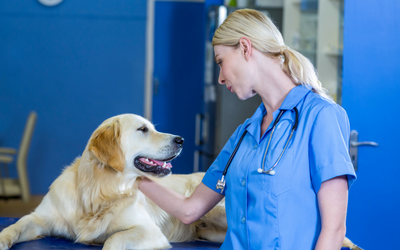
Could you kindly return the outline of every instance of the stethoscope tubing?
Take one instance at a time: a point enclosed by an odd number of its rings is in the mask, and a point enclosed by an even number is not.
[[[274,170],[277,165],[281,159],[289,143],[292,138],[294,133],[297,129],[298,125],[298,111],[296,107],[292,108],[294,109],[296,117],[295,119],[295,123],[292,127],[292,129],[290,135],[287,140],[285,144],[285,146],[282,152],[275,163],[274,164],[269,170],[265,171],[264,168],[265,159],[269,148],[272,137],[272,136],[281,117],[285,111],[286,110],[281,110],[274,122],[273,126],[267,146],[267,147],[264,154],[262,166],[262,170],[260,167],[258,170],[259,173],[261,173],[273,175],[276,174]],[[216,189],[221,189],[221,193],[222,193],[225,185],[225,177],[232,161],[237,152],[239,147],[241,144],[244,137],[247,133],[247,130],[245,130],[242,135],[237,144],[228,161],[223,172],[221,180],[218,180],[216,187]]]
[[[264,169],[266,156],[269,149],[270,143],[277,124],[279,121],[281,117],[284,112],[284,110],[281,110],[273,126],[273,129],[270,135],[270,136],[267,147],[265,151],[263,159],[262,168],[258,169],[258,172],[261,173],[271,174],[274,175],[274,171],[272,174],[272,172],[275,168],[281,159],[283,155],[286,151],[286,149],[294,133],[294,131],[296,131],[298,124],[298,111],[296,107],[294,107],[294,110],[296,114],[295,124],[292,127],[291,133],[286,142],[284,148],[281,153],[280,155],[274,164],[269,170],[265,171]]]

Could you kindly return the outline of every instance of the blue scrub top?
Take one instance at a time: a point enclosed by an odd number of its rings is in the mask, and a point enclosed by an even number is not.
[[[249,249],[262,250],[275,249],[287,250],[300,249],[314,249],[321,229],[321,220],[318,207],[317,194],[322,182],[338,176],[347,175],[349,188],[355,180],[356,176],[348,152],[350,128],[347,115],[343,108],[331,101],[327,100],[311,91],[309,86],[298,85],[291,90],[281,105],[280,110],[285,110],[274,132],[266,159],[266,171],[274,164],[282,151],[295,121],[294,106],[299,110],[299,122],[298,127],[282,158],[275,169],[276,175],[259,174],[256,170],[261,167],[262,161],[272,128],[273,121],[261,138],[261,123],[266,110],[262,103],[252,117],[237,128],[203,178],[203,183],[214,191],[221,193],[216,188],[217,180],[221,179],[222,173],[229,158],[244,131],[248,130],[230,166],[226,176],[226,185],[224,191],[228,224],[228,230],[221,249]],[[274,121],[279,113],[278,109],[273,114]]]

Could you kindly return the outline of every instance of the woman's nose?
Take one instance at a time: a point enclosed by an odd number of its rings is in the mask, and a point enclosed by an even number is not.
[[[225,81],[222,75],[221,70],[220,71],[218,80],[219,84],[223,85],[224,83],[225,85]]]

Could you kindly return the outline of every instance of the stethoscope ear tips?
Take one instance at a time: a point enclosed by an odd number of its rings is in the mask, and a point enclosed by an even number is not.
[[[260,168],[258,168],[257,171],[258,173],[262,173],[270,175],[275,175],[275,171],[273,170],[264,171]]]

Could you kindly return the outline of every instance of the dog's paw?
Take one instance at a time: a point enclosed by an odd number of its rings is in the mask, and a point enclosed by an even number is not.
[[[17,241],[18,239],[19,234],[14,230],[11,230],[6,228],[0,234],[0,250],[6,250],[10,248],[13,244],[13,243]]]
[[[104,245],[102,249],[103,250],[125,250],[124,245],[119,242],[110,242],[108,239],[104,244]]]
[[[136,239],[128,238],[133,235],[126,235],[125,232],[115,234],[108,239],[104,242],[103,250],[125,250],[127,249],[146,250],[167,249],[172,248],[168,240],[164,237],[156,238],[152,239],[148,238],[140,238],[133,237]]]
[[[346,237],[345,237],[342,247],[349,248],[353,250],[363,250],[363,249],[354,244],[351,240]]]
[[[0,241],[0,250],[8,250],[9,249],[8,244],[7,244],[4,242]]]
[[[115,242],[113,243],[108,243],[106,242],[103,247],[102,250],[124,250],[128,249],[137,250],[153,250],[166,249],[170,249],[172,246],[168,243],[165,244],[161,246],[154,246],[156,247],[148,246],[144,246],[140,244],[128,244],[128,246],[127,246],[124,244]]]

